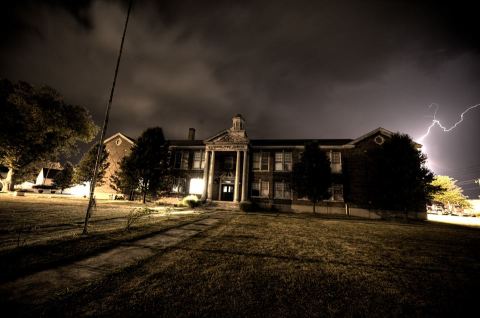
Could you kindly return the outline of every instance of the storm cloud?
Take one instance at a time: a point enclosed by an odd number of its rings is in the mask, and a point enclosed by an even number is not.
[[[196,127],[198,138],[205,138],[230,125],[231,116],[240,112],[246,119],[250,138],[355,138],[379,126],[394,131],[406,132],[416,139],[424,134],[432,119],[433,111],[427,107],[432,103],[439,103],[438,119],[452,125],[464,109],[480,102],[480,40],[473,7],[466,2],[407,1],[144,1],[136,0],[130,22],[111,115],[109,133],[120,131],[135,137],[148,126],[161,126],[169,139],[185,138],[189,127]],[[2,14],[2,39],[0,57],[0,76],[55,87],[71,102],[87,106],[99,124],[107,102],[127,6],[123,1],[21,1],[10,4]],[[435,128],[424,144],[434,170],[464,181],[480,177],[479,110],[470,113],[461,126],[447,135]]]

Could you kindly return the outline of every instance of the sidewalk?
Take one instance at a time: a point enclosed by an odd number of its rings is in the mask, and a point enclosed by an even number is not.
[[[80,288],[86,284],[102,278],[108,274],[125,268],[154,255],[169,247],[174,246],[212,227],[225,218],[228,213],[212,213],[204,219],[198,220],[182,226],[165,231],[150,237],[131,242],[125,243],[120,246],[94,256],[60,267],[39,272],[7,283],[0,286],[0,294],[5,301],[15,303],[19,305],[23,304],[36,305],[44,303],[56,295],[75,289]]]

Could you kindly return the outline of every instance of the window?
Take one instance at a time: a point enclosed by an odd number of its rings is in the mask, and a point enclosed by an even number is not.
[[[341,153],[342,152],[334,151],[330,151],[329,154],[330,163],[332,173],[340,173],[342,172]]]
[[[275,171],[291,171],[292,169],[292,153],[290,152],[276,152],[275,155]]]
[[[269,169],[269,153],[265,152],[254,152],[253,155],[253,170],[260,171],[268,171]]]
[[[341,162],[341,153],[339,152],[332,152],[331,155],[331,163],[334,164],[340,164]]]
[[[196,151],[194,152],[193,165],[193,169],[204,169],[205,163],[204,156],[204,152],[203,150],[201,151]]]
[[[184,178],[175,178],[174,181],[172,188],[172,192],[177,193],[185,193],[186,191],[186,179]]]
[[[177,151],[175,154],[174,164],[174,168],[177,169],[181,169],[186,170],[188,169],[189,153],[188,151]]]
[[[115,142],[117,146],[121,145],[122,141],[121,138],[116,139],[116,142]]]
[[[382,145],[383,144],[385,140],[382,136],[379,135],[374,138],[374,142],[378,144],[378,145]]]
[[[329,191],[331,195],[330,200],[333,201],[343,201],[343,185],[335,185],[335,184],[330,187]]]
[[[291,193],[290,186],[288,183],[284,182],[275,182],[275,189],[274,198],[279,199],[291,199]]]
[[[189,190],[189,194],[202,194],[205,186],[204,181],[202,178],[192,178],[190,181]]]
[[[182,152],[181,151],[177,151],[176,153],[175,151],[174,164],[174,168],[176,169],[180,169],[181,167]]]
[[[251,193],[252,197],[268,197],[269,195],[269,183],[268,181],[264,181],[260,180],[252,183],[251,189]]]
[[[182,154],[182,156],[181,169],[186,170],[188,169],[189,153],[188,151],[183,151]]]

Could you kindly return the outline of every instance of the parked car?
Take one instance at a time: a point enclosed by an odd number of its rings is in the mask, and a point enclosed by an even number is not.
[[[436,205],[430,205],[432,206],[427,206],[427,213],[432,214],[436,214],[440,215],[444,214],[448,214],[448,211],[444,210],[442,206]]]

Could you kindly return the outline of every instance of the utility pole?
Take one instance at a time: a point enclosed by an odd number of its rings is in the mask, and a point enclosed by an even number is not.
[[[100,137],[98,149],[94,171],[90,185],[90,192],[89,201],[86,212],[83,231],[82,235],[86,235],[88,232],[88,222],[91,214],[91,210],[95,203],[94,192],[97,179],[98,172],[98,168],[100,164],[100,159],[103,153],[104,145],[103,146],[106,131],[108,125],[109,115],[112,103],[118,72],[123,49],[124,41],[128,24],[130,14],[133,2],[133,0],[129,0],[129,4],[126,18],[117,61],[112,85],[109,99],[108,104],[106,108],[104,121],[103,126]]]

